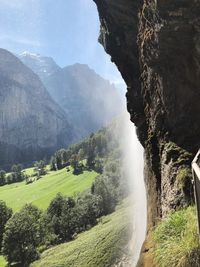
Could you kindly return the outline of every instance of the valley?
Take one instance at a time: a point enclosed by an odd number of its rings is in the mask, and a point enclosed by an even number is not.
[[[30,265],[34,260],[39,259],[33,266],[44,264],[51,266],[52,254],[55,260],[52,266],[59,264],[79,266],[81,261],[84,266],[109,266],[117,261],[123,260],[129,262],[132,251],[124,253],[124,249],[129,250],[128,243],[132,235],[132,216],[131,208],[133,204],[128,178],[125,174],[127,168],[121,163],[123,151],[123,141],[120,136],[122,132],[120,128],[123,124],[124,114],[107,126],[83,140],[65,149],[56,150],[47,166],[44,161],[35,162],[34,166],[23,170],[20,165],[14,165],[11,172],[4,174],[4,185],[0,185],[0,211],[5,203],[13,211],[13,215],[7,222],[3,236],[2,251],[8,262]],[[25,241],[32,252],[31,256],[20,246]],[[30,231],[38,231],[39,240],[33,240],[32,235],[28,236]],[[0,267],[5,267],[4,257],[0,257]],[[18,249],[22,249],[23,256],[19,256]],[[22,263],[23,257],[28,257],[26,263]],[[86,255],[84,251],[86,245],[88,247]],[[11,248],[14,244],[15,254]],[[20,228],[14,228],[19,224]],[[11,234],[12,238],[6,237]],[[22,235],[21,231],[27,234]],[[76,252],[81,256],[77,257]],[[70,256],[72,252],[74,257]],[[10,226],[12,230],[8,230]]]
[[[38,180],[30,184],[26,184],[25,181],[14,183],[10,185],[0,186],[0,199],[5,201],[8,206],[12,208],[15,212],[19,210],[23,206],[27,203],[31,203],[42,209],[46,209],[51,201],[56,195],[59,192],[65,195],[69,196],[73,196],[80,192],[81,192],[90,188],[95,178],[98,174],[94,171],[86,171],[79,175],[74,175],[72,172],[72,168],[68,173],[65,168],[63,169],[58,171],[48,171],[48,174],[42,177]],[[27,172],[30,176],[32,169],[28,169]]]
[[[72,60],[72,51],[65,48],[62,52],[56,45],[55,35],[50,42],[44,44],[46,36],[42,36],[42,22],[35,12],[31,2],[31,17],[36,15],[38,22],[37,30],[41,30],[40,41],[36,43],[27,41],[27,33],[17,29],[15,34],[24,35],[24,38],[20,38],[21,48],[15,50],[16,46],[6,46],[0,49],[0,229],[0,267],[11,266],[15,267],[42,266],[107,267],[124,265],[128,266],[138,259],[137,253],[143,239],[142,233],[145,228],[145,224],[134,242],[136,254],[133,250],[132,238],[133,228],[133,210],[138,211],[137,205],[133,206],[133,177],[130,171],[130,164],[135,170],[134,176],[138,179],[142,177],[140,170],[141,165],[133,166],[133,158],[142,159],[142,149],[133,145],[136,139],[136,134],[128,122],[129,118],[125,112],[125,103],[122,96],[125,92],[123,88],[124,84],[119,73],[107,58],[101,57],[106,64],[97,66],[93,60],[89,60],[78,57]],[[31,28],[28,34],[34,39],[34,25],[30,20],[26,25]],[[59,33],[62,27],[55,27],[51,25],[48,29],[48,35],[55,30]],[[131,155],[125,151],[126,146],[132,146],[134,151]],[[48,9],[41,5],[41,18]],[[100,49],[91,43],[91,48],[93,52]],[[27,16],[28,12],[19,12],[21,18]],[[126,140],[131,132],[134,136]],[[16,8],[12,3],[8,8]],[[17,7],[22,9],[24,2]],[[69,40],[68,45],[72,43],[71,36]],[[135,225],[140,221],[134,220]],[[53,50],[49,49],[52,45]]]
[[[0,53],[0,267],[135,267],[200,267],[200,247],[197,221],[199,205],[194,195],[199,189],[196,182],[200,175],[195,176],[191,164],[200,146],[199,138],[200,134],[200,89],[200,0],[161,1],[151,0],[91,0],[63,1],[13,1],[2,0],[0,7],[1,26],[0,31],[1,46]],[[196,169],[199,174],[199,158],[196,156]],[[128,116],[125,112],[124,94],[126,96]]]

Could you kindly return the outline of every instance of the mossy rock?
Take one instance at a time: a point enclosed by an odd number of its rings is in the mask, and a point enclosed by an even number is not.
[[[174,163],[174,165],[181,166],[179,165],[188,164],[186,165],[190,164],[192,158],[192,154],[187,151],[184,149],[180,147],[176,144],[172,142],[169,142],[165,144],[164,148],[166,155],[166,164],[172,159]]]
[[[178,169],[176,177],[176,180],[179,186],[179,188],[184,188],[184,187],[187,183],[188,182],[192,180],[192,175],[191,168],[187,167],[182,167]]]

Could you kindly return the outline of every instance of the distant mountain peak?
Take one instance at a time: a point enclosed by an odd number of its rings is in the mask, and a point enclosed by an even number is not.
[[[53,59],[41,56],[39,58],[28,56],[21,56],[21,60],[39,76],[48,91],[54,100],[60,105],[67,115],[70,123],[76,125],[76,129],[80,136],[84,137],[104,126],[122,111],[122,101],[121,97],[118,93],[118,90],[107,80],[102,77],[86,64],[78,63],[61,68],[60,67],[54,68],[54,63],[52,66],[52,61]]]
[[[25,51],[18,55],[18,56],[21,61],[31,69],[39,76],[42,81],[44,81],[45,78],[51,75],[55,72],[59,70],[60,68],[53,59],[53,58],[34,53],[28,52],[29,51]]]
[[[22,56],[29,56],[34,58],[38,58],[42,56],[38,53],[31,53],[27,51],[25,51],[19,54],[20,58]]]

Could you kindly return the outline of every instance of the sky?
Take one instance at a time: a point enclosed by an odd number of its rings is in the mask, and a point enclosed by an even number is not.
[[[105,52],[102,46],[98,43],[99,27],[99,21],[96,6],[92,0],[5,0],[0,0],[0,47],[7,49],[12,52],[18,54],[27,51],[33,53],[37,53],[46,56],[50,56],[62,67],[76,63],[82,63],[87,64],[99,74],[105,78],[116,84],[117,88],[125,88],[122,78],[115,65],[110,61],[110,57]]]

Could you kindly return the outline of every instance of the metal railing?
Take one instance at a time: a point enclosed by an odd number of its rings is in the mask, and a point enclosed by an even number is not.
[[[194,182],[194,189],[195,197],[197,208],[198,223],[199,235],[200,233],[200,166],[199,168],[200,162],[200,150],[199,150],[194,159],[192,163],[192,170]]]

